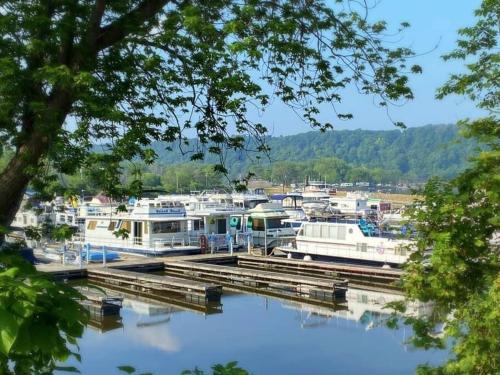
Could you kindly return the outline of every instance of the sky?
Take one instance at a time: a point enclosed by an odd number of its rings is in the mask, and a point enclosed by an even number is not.
[[[423,75],[412,76],[410,84],[415,96],[414,100],[402,106],[390,108],[390,116],[396,121],[402,121],[409,127],[431,124],[445,124],[456,123],[459,119],[479,117],[482,113],[467,99],[454,95],[439,101],[434,98],[436,89],[445,82],[450,74],[465,70],[462,61],[445,62],[441,59],[442,55],[454,49],[457,38],[457,29],[475,24],[473,12],[480,5],[480,0],[379,0],[378,4],[371,12],[371,20],[386,20],[389,26],[396,28],[403,21],[408,21],[412,26],[405,30],[400,45],[409,47],[421,55],[413,59],[412,63],[422,65]],[[343,97],[341,112],[352,111],[354,119],[347,121],[339,121],[328,108],[322,109],[321,120],[333,122],[335,129],[358,129],[389,130],[395,128],[384,110],[376,106],[372,97],[359,95],[353,92],[348,92]],[[294,134],[312,130],[305,124],[290,110],[281,104],[274,104],[266,112],[255,119],[263,123],[268,127],[270,134],[276,136]]]

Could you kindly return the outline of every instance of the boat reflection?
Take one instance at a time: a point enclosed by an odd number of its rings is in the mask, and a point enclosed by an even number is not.
[[[386,305],[391,302],[404,301],[404,295],[400,291],[380,289],[374,290],[353,288],[349,288],[346,294],[346,298],[347,304],[345,309],[333,309],[326,306],[317,306],[291,301],[282,302],[283,307],[296,310],[298,314],[297,318],[300,322],[301,328],[313,328],[327,324],[334,318],[337,325],[340,320],[356,322],[364,327],[367,331],[377,326],[384,325],[391,315],[392,309]],[[423,317],[432,314],[432,303],[413,302],[406,304],[406,311],[403,316]]]
[[[123,327],[122,317],[118,316],[104,316],[95,314],[91,314],[87,326],[100,333],[105,333]]]

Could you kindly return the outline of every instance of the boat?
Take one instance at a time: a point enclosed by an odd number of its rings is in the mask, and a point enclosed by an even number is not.
[[[339,215],[345,216],[358,217],[366,217],[375,214],[376,216],[376,210],[372,210],[368,204],[368,198],[365,196],[358,193],[349,193],[344,197],[335,196],[328,199],[330,209],[337,211]]]
[[[289,217],[281,205],[273,203],[261,203],[252,209],[248,210],[247,214],[240,217],[236,217],[239,221],[235,227],[239,229],[247,228],[251,233],[254,246],[264,247],[267,251],[284,243],[289,242],[295,238],[295,232],[293,228],[287,225],[282,221],[289,218]]]
[[[239,246],[242,244],[237,242],[236,234],[231,228],[231,217],[244,214],[245,210],[232,204],[228,197],[218,193],[216,194],[215,199],[213,194],[205,193],[196,196],[192,196],[188,199],[182,200],[186,211],[187,218],[189,219],[188,228],[190,236],[199,238],[201,247],[211,246],[216,250],[228,248],[227,237],[228,232],[231,234],[234,245]],[[175,198],[175,196],[160,196],[159,199],[166,200]],[[201,250],[208,250],[204,248]]]
[[[302,199],[303,201],[302,193],[296,192],[291,192],[286,194],[275,194],[271,195],[270,199],[270,203],[275,203],[281,205],[285,211],[288,216],[289,214],[290,219],[299,220],[305,219],[306,216],[302,207]]]
[[[135,201],[125,212],[115,207],[112,211],[107,210],[101,211],[95,209],[85,212],[85,230],[83,239],[79,239],[80,245],[84,244],[98,250],[103,249],[148,256],[199,253],[200,249],[198,238],[189,234],[188,225],[189,219],[184,206],[181,202],[172,200],[143,198]]]
[[[255,208],[256,206],[260,204],[269,202],[269,198],[262,192],[246,192],[244,193],[233,193],[232,196],[233,204],[237,207],[239,207],[247,210]]]
[[[298,232],[295,243],[295,247],[290,246],[279,248],[292,256],[316,259],[331,259],[347,262],[395,266],[399,266],[406,262],[413,250],[414,244],[412,240],[399,238],[394,233],[382,231],[375,223],[371,223],[364,219],[358,220],[338,220],[334,222],[304,222]]]

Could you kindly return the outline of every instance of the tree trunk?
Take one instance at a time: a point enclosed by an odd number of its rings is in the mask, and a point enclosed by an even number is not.
[[[48,149],[48,141],[47,137],[41,137],[34,133],[26,143],[22,145],[0,175],[0,226],[8,228],[13,220],[22,200],[26,188],[32,177],[30,171],[37,166],[42,156]]]
[[[29,129],[24,142],[18,147],[17,152],[0,175],[0,227],[8,228],[11,224],[19,208],[24,194],[28,185],[40,162],[49,150],[52,143],[61,129],[63,123],[72,105],[72,98],[71,93],[63,89],[56,89],[48,102],[46,111],[49,115],[50,120],[46,119],[45,126],[36,125],[35,121],[31,118],[25,119],[26,124],[35,124],[35,126],[25,126],[25,129]],[[0,235],[0,245],[3,241],[3,236]]]

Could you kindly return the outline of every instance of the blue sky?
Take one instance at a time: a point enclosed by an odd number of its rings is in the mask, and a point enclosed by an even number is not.
[[[444,62],[440,56],[454,48],[458,36],[456,31],[462,27],[471,25],[475,22],[473,11],[480,5],[480,0],[379,0],[379,4],[371,12],[371,20],[383,19],[395,27],[402,21],[410,21],[411,27],[404,32],[400,45],[411,47],[415,52],[424,54],[411,61],[422,66],[425,72],[420,76],[414,76],[410,83],[416,98],[403,106],[391,108],[391,117],[395,120],[402,120],[409,126],[420,126],[428,124],[455,123],[459,120],[468,117],[472,118],[480,116],[481,112],[474,107],[473,103],[462,97],[455,96],[439,101],[434,98],[436,88],[445,82],[450,74],[463,71],[463,62]],[[336,129],[394,129],[384,110],[374,106],[373,98],[349,93],[344,94],[342,112],[351,111],[355,117],[349,121],[339,121],[328,109],[321,112],[321,120],[333,122]],[[282,105],[274,104],[258,120],[266,125],[272,135],[293,134],[312,130],[292,112]]]

